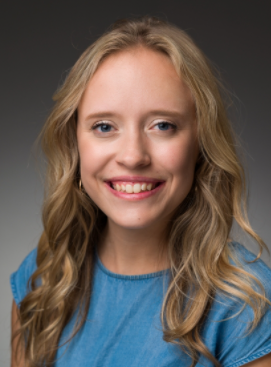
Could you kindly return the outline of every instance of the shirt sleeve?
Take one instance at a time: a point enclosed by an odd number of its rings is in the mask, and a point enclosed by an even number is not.
[[[28,281],[31,276],[37,268],[36,262],[37,252],[36,248],[31,251],[23,261],[19,267],[18,270],[11,274],[10,279],[10,283],[13,296],[14,300],[19,308],[20,307],[20,303],[30,290],[28,283]]]
[[[230,298],[223,295],[218,295],[215,299],[208,317],[208,326],[205,331],[204,336],[205,342],[211,351],[216,357],[223,367],[238,367],[257,359],[271,352],[271,306],[267,305],[263,316],[255,329],[249,333],[249,328],[254,317],[253,309],[249,306],[243,307],[243,303],[239,300],[235,298]],[[258,278],[263,285],[266,293],[266,297],[271,301],[271,269],[261,260],[248,264],[247,261],[251,261],[255,259],[255,255],[250,252],[238,243],[234,243],[235,248],[238,253],[238,259],[241,263],[243,268]]]

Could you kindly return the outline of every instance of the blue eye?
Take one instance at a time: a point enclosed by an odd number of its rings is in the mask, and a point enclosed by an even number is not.
[[[162,131],[172,130],[173,128],[173,130],[176,129],[176,126],[170,123],[166,122],[161,122],[156,125],[157,127],[158,125],[159,130]]]
[[[99,128],[99,131],[104,133],[112,131],[111,130],[112,126],[108,124],[104,123],[100,122],[102,123],[99,123],[93,126],[92,129],[94,130],[98,130]]]
[[[111,127],[110,125],[104,124],[99,126],[101,127],[100,128],[102,132],[106,132],[110,131]]]

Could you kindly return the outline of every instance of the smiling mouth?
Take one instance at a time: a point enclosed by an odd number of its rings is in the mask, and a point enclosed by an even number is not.
[[[142,182],[138,183],[126,182],[110,182],[110,187],[116,191],[131,194],[135,194],[148,191],[151,191],[158,187],[163,182],[149,183],[151,182],[146,183]]]

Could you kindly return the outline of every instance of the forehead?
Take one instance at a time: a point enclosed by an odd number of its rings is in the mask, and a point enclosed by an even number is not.
[[[98,68],[88,83],[80,103],[79,108],[80,115],[93,109],[122,110],[133,112],[146,112],[150,109],[170,109],[177,110],[184,113],[192,109],[194,104],[192,96],[189,89],[184,82],[178,75],[169,57],[162,53],[141,47],[131,49],[117,52],[107,57]]]

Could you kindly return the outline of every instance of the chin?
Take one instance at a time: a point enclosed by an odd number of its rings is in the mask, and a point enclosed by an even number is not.
[[[148,220],[141,218],[137,217],[130,220],[128,220],[122,221],[117,220],[117,221],[108,218],[108,220],[113,222],[116,225],[124,229],[131,230],[143,229],[148,228],[156,225],[160,225],[156,222],[158,221]]]

